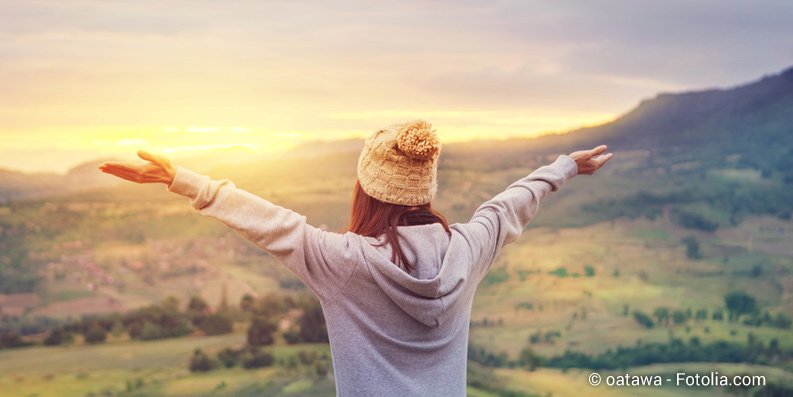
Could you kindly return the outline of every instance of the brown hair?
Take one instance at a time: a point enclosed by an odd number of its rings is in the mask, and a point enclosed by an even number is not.
[[[448,222],[442,214],[431,208],[431,203],[417,206],[409,206],[387,203],[376,199],[368,195],[363,189],[357,180],[354,189],[351,215],[348,230],[357,234],[368,237],[378,237],[384,234],[386,237],[382,244],[392,244],[392,256],[391,260],[399,266],[403,266],[408,273],[412,273],[414,266],[408,260],[401,248],[396,227],[401,226],[419,225],[439,223],[443,226],[447,233],[451,234]]]

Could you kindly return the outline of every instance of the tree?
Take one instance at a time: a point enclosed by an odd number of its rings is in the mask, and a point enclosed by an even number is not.
[[[47,346],[54,346],[63,344],[71,340],[71,335],[66,332],[61,328],[56,328],[51,331],[43,341],[43,344]]]
[[[725,295],[725,302],[729,315],[729,319],[732,321],[736,321],[744,314],[751,314],[757,310],[756,302],[755,298],[742,291],[734,291]]]
[[[640,324],[646,328],[653,328],[655,324],[650,316],[638,310],[633,311],[634,319]]]
[[[95,322],[89,329],[85,331],[84,335],[84,339],[86,343],[93,344],[97,344],[106,342],[107,336],[107,331],[102,326]]]
[[[702,254],[700,250],[700,245],[698,240],[693,236],[688,236],[682,239],[682,241],[686,247],[686,255],[688,259],[697,260],[702,259]]]
[[[283,336],[287,344],[296,344],[300,342],[300,335],[299,331],[293,328],[290,328],[283,333]]]
[[[199,329],[204,332],[205,335],[218,335],[231,333],[233,330],[233,323],[229,316],[222,313],[217,313],[206,316],[204,319],[199,325]]]
[[[684,311],[677,309],[679,310],[674,310],[672,313],[672,318],[675,324],[682,324],[686,322],[687,318],[686,312],[682,312]]]
[[[188,303],[187,310],[193,312],[200,313],[204,313],[204,314],[209,312],[209,307],[205,300],[199,296],[192,296]]]
[[[169,298],[159,304],[150,305],[125,314],[123,322],[131,338],[149,340],[182,336],[188,333],[192,330],[192,324],[188,314],[184,313],[179,310],[178,301],[174,298]],[[196,308],[200,308],[200,303],[196,303]]]
[[[187,314],[191,320],[192,324],[198,326],[206,317],[210,312],[209,306],[204,299],[199,296],[192,296],[188,303],[187,310]]]
[[[249,349],[243,356],[242,359],[243,367],[247,369],[261,368],[271,366],[274,362],[274,357],[270,352],[263,351],[258,348]]]
[[[224,312],[223,311],[228,311],[228,299],[227,284],[224,282],[222,286],[221,299],[218,306],[218,311]]]
[[[241,311],[248,313],[253,311],[255,302],[253,296],[247,293],[241,298],[239,306]]]
[[[654,310],[653,315],[657,320],[658,324],[668,324],[669,320],[669,312],[668,308],[664,307],[658,307]]]
[[[273,334],[277,328],[275,323],[268,318],[263,316],[255,316],[252,320],[247,333],[247,340],[249,345],[254,346],[270,345],[274,343],[274,339]]]
[[[254,310],[256,314],[269,317],[274,317],[283,313],[290,309],[291,303],[288,297],[284,297],[273,293],[270,293],[260,298],[256,304]]]
[[[230,368],[236,366],[240,358],[242,352],[231,348],[225,348],[218,353],[218,359],[226,368]]]
[[[526,367],[529,371],[533,371],[539,366],[543,365],[543,358],[535,353],[529,348],[523,348],[520,353],[519,361],[521,366]]]

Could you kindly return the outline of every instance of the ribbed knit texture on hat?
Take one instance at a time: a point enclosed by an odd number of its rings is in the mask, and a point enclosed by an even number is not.
[[[422,119],[408,122],[395,124],[377,131],[367,138],[358,161],[357,176],[363,190],[372,197],[381,201],[393,204],[415,206],[429,203],[434,197],[437,191],[437,165],[440,152],[440,143],[430,124]]]

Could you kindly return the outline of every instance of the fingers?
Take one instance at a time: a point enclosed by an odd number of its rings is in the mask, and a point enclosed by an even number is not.
[[[603,153],[607,150],[607,145],[600,145],[590,150],[588,154],[590,158],[599,155]]]
[[[138,150],[137,153],[140,158],[157,164],[160,164],[162,160],[160,157],[145,150]]]
[[[103,171],[110,170],[121,170],[129,172],[140,172],[140,167],[136,165],[128,163],[118,162],[106,162],[100,165],[99,169]]]
[[[130,168],[124,167],[114,166],[110,165],[112,166],[100,167],[100,169],[102,172],[118,176],[122,176],[129,175],[129,176],[140,175],[140,173]]]
[[[613,153],[609,153],[604,155],[600,156],[596,159],[595,158],[596,166],[599,168],[606,164],[613,156]]]
[[[124,167],[109,166],[105,167],[100,167],[101,171],[123,179],[139,183],[145,183],[162,182],[162,178],[156,175],[152,175],[128,168]]]

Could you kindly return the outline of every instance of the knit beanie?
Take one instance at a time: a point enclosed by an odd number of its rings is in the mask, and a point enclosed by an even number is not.
[[[375,132],[366,139],[358,162],[357,175],[361,187],[368,195],[383,202],[400,205],[415,206],[429,203],[437,192],[437,183],[436,179],[438,159],[440,152],[440,142],[430,124],[422,119],[408,122],[394,124]]]

